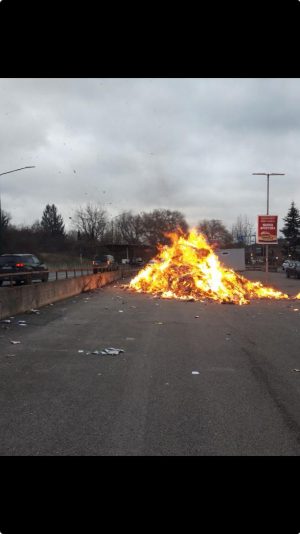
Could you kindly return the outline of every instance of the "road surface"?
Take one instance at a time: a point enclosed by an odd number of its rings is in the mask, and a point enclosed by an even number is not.
[[[300,373],[293,369],[300,369],[299,337],[300,333],[300,301],[257,301],[245,306],[163,300],[140,294],[125,292],[118,283],[41,309],[40,315],[23,314],[11,320],[11,324],[0,324],[0,455],[292,455],[300,455]],[[270,277],[278,286],[295,294],[300,291],[300,280],[285,280],[284,275],[270,273]],[[125,352],[117,356],[85,354],[106,347],[123,348]],[[20,327],[17,320],[27,320],[27,326]],[[263,273],[250,273],[248,277],[255,279]],[[9,341],[22,341],[14,345]]]

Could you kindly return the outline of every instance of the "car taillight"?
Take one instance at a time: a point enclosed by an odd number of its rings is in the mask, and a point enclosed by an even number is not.
[[[24,263],[18,263],[17,262],[16,267],[24,267]]]

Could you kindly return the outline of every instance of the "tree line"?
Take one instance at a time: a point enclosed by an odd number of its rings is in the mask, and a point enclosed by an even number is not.
[[[35,221],[32,225],[17,226],[13,224],[11,215],[0,208],[0,236],[1,252],[31,252],[37,254],[41,252],[66,252],[76,255],[81,253],[87,256],[92,256],[97,245],[122,244],[150,245],[167,244],[169,240],[167,234],[178,230],[184,234],[188,231],[188,225],[184,214],[178,210],[159,209],[135,214],[131,211],[124,211],[112,219],[103,208],[96,204],[89,203],[78,208],[71,220],[72,230],[66,231],[63,218],[54,204],[47,204],[40,220]],[[209,243],[217,247],[226,248],[244,246],[254,242],[254,226],[245,215],[239,215],[229,231],[220,219],[203,219],[198,222],[197,229],[205,235]],[[300,214],[293,201],[285,219],[285,224],[281,231],[285,238],[283,246],[286,252],[294,257],[299,249],[300,241]]]

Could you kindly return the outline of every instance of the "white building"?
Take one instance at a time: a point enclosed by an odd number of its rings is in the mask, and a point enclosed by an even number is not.
[[[236,271],[245,271],[245,248],[237,248],[235,249],[224,249],[216,250],[215,252],[219,259],[221,263],[230,268]]]

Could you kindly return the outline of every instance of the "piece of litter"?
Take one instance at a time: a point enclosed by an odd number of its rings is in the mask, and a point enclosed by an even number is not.
[[[294,308],[293,311],[299,311],[299,309],[298,308]]]
[[[26,326],[29,326],[25,323],[19,323],[18,326],[28,327]]]
[[[84,350],[78,350],[78,353],[84,353]]]
[[[22,342],[20,341],[11,341],[13,340],[9,341],[13,344],[19,344]]]
[[[10,324],[11,322],[11,320],[9,319],[5,319],[7,320],[2,320],[1,323],[3,323]]]
[[[293,369],[294,372],[300,372],[300,369]]]
[[[196,314],[195,318],[199,318],[201,316],[197,315]]]
[[[135,340],[135,338],[133,337],[126,337],[126,340],[133,341],[131,340]]]
[[[155,324],[159,325],[163,325],[165,323],[161,322],[156,322]]]
[[[24,320],[18,320],[19,325],[21,323],[25,323],[28,321]]]
[[[31,311],[30,309],[31,313],[40,314],[39,310],[35,309],[31,309]]]
[[[99,355],[100,353],[101,352],[96,350],[91,352],[93,353],[91,354],[95,355]]]
[[[193,371],[192,374],[194,375],[198,375],[201,374],[197,371]]]
[[[119,313],[123,313],[123,310],[119,310]]]
[[[116,355],[126,352],[122,349],[119,349],[111,347],[109,348],[103,349],[101,352],[101,354],[106,355]]]

